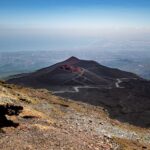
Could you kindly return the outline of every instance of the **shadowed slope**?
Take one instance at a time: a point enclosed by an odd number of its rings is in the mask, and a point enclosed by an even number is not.
[[[7,82],[10,83],[18,84],[26,86],[30,86],[36,88],[47,88],[54,85],[90,85],[103,85],[108,86],[112,84],[117,78],[139,78],[137,75],[127,72],[116,69],[114,69],[107,67],[101,65],[94,61],[91,61],[81,60],[77,58],[73,57],[70,58],[64,61],[43,69],[37,71],[32,73],[14,77],[14,78],[8,80]]]

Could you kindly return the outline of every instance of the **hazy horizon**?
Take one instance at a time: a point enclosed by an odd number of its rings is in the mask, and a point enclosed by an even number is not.
[[[0,51],[19,51],[52,50],[111,50],[148,50],[150,47],[150,1],[134,0],[128,0],[124,1],[116,0],[69,0],[43,0],[45,1],[37,0],[29,0],[23,1],[15,0],[11,1],[7,0],[0,0]]]

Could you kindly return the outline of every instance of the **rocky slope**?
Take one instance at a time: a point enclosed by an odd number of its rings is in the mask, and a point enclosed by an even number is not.
[[[76,101],[80,101],[97,106],[100,106],[105,108],[109,113],[111,117],[112,118],[117,119],[123,122],[127,122],[134,125],[144,127],[150,127],[150,81],[144,80],[126,79],[122,79],[121,82],[117,82],[116,85],[118,85],[114,88],[109,88],[111,89],[105,88],[79,88],[79,91],[73,92],[69,91],[65,92],[53,92],[57,95],[65,98],[69,98],[74,100]]]
[[[52,93],[46,90],[41,89],[37,90],[7,84],[3,82],[0,82],[0,105],[1,105],[0,109],[6,107],[6,103],[7,104],[24,108],[23,109],[18,116],[6,116],[8,120],[10,120],[15,123],[19,123],[18,124],[17,128],[12,125],[6,127],[5,122],[1,121],[2,125],[0,132],[0,149],[7,150],[26,150],[24,149],[33,150],[39,149],[42,150],[62,150],[60,149],[69,150],[111,150],[137,150],[150,149],[150,132],[149,128],[141,128],[133,126],[128,124],[122,123],[117,120],[110,119],[107,111],[101,107],[97,106],[94,106],[80,102],[75,102],[69,99],[63,99],[59,97],[52,95]]]
[[[111,118],[115,119],[132,124],[137,126],[146,127],[150,127],[150,81],[142,79],[135,74],[107,67],[100,64],[94,61],[84,60],[79,59],[75,57],[72,57],[64,61],[54,65],[37,71],[32,73],[26,74],[17,75],[8,80],[7,82],[34,88],[44,88],[50,91],[53,91],[53,94],[66,98],[72,99],[76,101],[81,101],[85,103],[91,104],[95,106],[100,106],[104,108],[108,111]]]

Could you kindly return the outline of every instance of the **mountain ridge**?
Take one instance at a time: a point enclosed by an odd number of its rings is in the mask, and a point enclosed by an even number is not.
[[[74,85],[81,85],[82,81],[84,86],[90,84],[95,85],[112,84],[110,80],[115,80],[118,78],[139,78],[138,76],[132,73],[127,72],[119,70],[120,69],[114,69],[100,65],[100,64],[94,61],[88,60],[82,60],[72,56],[66,60],[55,64],[49,67],[43,68],[32,73],[24,74],[21,76],[20,74],[17,78],[17,74],[14,79],[13,77],[6,82],[25,85],[33,87],[36,87],[35,84],[38,85],[42,84],[63,85],[63,83],[67,84],[67,79],[69,82],[69,84]],[[76,81],[74,81],[74,78],[76,78]]]

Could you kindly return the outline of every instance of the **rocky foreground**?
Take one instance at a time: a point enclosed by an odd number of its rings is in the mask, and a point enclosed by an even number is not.
[[[107,111],[103,107],[98,107],[83,103],[79,102],[75,102],[71,100],[67,99],[63,99],[59,97],[52,95],[49,91],[41,89],[37,90],[6,84],[4,82],[0,82],[0,112],[4,111],[6,109],[10,110],[5,113],[0,114],[0,149],[3,150],[70,150],[139,150],[150,149],[150,128],[142,128],[119,122],[119,121],[110,119]],[[21,109],[20,113],[15,113],[14,108]],[[6,124],[9,122],[11,124]]]

